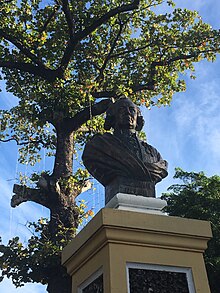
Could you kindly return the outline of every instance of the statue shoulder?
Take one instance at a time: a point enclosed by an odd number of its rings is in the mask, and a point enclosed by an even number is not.
[[[141,141],[142,146],[145,148],[145,151],[155,157],[157,157],[158,160],[161,160],[162,158],[160,154],[157,150],[156,148],[144,141]]]
[[[156,148],[144,141],[140,141],[140,142],[146,149],[154,151],[157,151]]]

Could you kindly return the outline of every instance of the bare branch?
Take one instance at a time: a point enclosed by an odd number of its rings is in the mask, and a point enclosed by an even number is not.
[[[24,202],[31,201],[42,205],[48,208],[49,208],[49,200],[46,194],[47,193],[44,193],[39,189],[30,188],[25,186],[15,184],[13,188],[13,192],[15,193],[12,197],[11,202],[11,206],[14,207],[15,207],[19,205]]]
[[[78,128],[92,118],[90,117],[92,114],[92,117],[99,115],[105,112],[110,105],[112,103],[110,99],[105,99],[95,104],[85,108],[80,112],[79,112],[72,118],[67,119],[66,121],[68,124],[70,130],[71,128],[71,131],[76,131]]]

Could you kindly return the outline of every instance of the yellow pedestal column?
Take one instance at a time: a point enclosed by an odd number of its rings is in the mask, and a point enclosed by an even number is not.
[[[103,208],[88,224],[64,250],[62,254],[62,264],[67,267],[68,272],[72,277],[73,293],[84,293],[88,284],[103,274],[103,285],[105,293],[125,293],[130,292],[128,281],[128,268],[131,267],[151,268],[149,269],[178,271],[186,273],[190,283],[189,293],[210,293],[203,258],[203,253],[207,246],[207,242],[211,237],[211,230],[209,222],[166,216]]]

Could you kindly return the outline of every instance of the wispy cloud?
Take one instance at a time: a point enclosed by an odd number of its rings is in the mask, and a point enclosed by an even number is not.
[[[215,0],[210,1],[202,0],[193,0],[195,1],[187,0],[184,1],[179,0],[175,1],[177,4],[177,5],[183,8],[187,8],[193,10],[197,10],[202,18],[203,21],[210,24],[213,28],[219,29],[219,19],[220,3],[219,1],[213,1]]]
[[[219,150],[220,144],[220,117],[219,113],[220,105],[220,95],[219,90],[220,78],[217,78],[209,80],[208,79],[204,80],[200,78],[202,82],[195,86],[189,97],[177,102],[177,106],[174,114],[178,132],[179,134],[182,133],[185,137],[189,137],[195,143],[197,148],[201,155],[208,155],[218,160],[220,159],[220,154]],[[200,66],[200,72],[205,71],[206,64]]]
[[[220,76],[219,72],[220,64],[220,57],[215,63],[202,62],[197,67],[197,78],[195,81],[187,80],[187,90],[183,93],[176,94],[170,107],[154,108],[151,110],[143,110],[146,122],[145,130],[148,138],[148,142],[157,148],[168,162],[169,168],[169,176],[157,185],[158,195],[162,192],[166,191],[167,187],[174,183],[173,176],[175,167],[180,167],[187,171],[204,171],[207,175],[220,174],[220,118],[219,112],[220,106],[220,90],[219,92]]]

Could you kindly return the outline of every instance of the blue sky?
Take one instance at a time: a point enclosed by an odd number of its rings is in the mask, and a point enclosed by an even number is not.
[[[156,147],[169,164],[169,176],[157,185],[157,196],[159,196],[174,182],[172,178],[175,167],[180,167],[187,171],[203,171],[209,176],[220,173],[220,117],[219,113],[220,105],[220,56],[215,63],[203,62],[196,65],[196,73],[197,77],[195,81],[186,77],[187,85],[187,90],[183,93],[176,94],[172,102],[170,107],[154,108],[150,110],[144,109],[143,112],[145,119],[145,130],[149,143]],[[1,143],[0,146],[0,185],[1,189],[0,220],[0,235],[5,242],[11,237],[19,234],[24,241],[28,239],[29,233],[25,226],[26,222],[35,220],[48,215],[48,211],[44,208],[32,203],[25,203],[13,210],[10,206],[10,199],[12,195],[12,187],[19,171],[23,170],[28,173],[29,169],[22,169],[17,163],[17,149],[14,143],[6,144]],[[215,0],[184,0],[175,2],[181,7],[198,10],[204,21],[209,23],[216,28],[220,28],[220,2]],[[0,283],[0,292],[9,293],[44,293],[46,290],[45,286],[33,284],[29,284],[17,290],[9,280]],[[97,187],[93,198],[89,199],[91,205],[101,208],[103,204],[103,188]],[[11,95],[2,92],[0,95],[0,106],[9,107],[15,102],[15,98]],[[45,167],[48,169],[50,162],[46,159],[34,170],[39,171]]]

